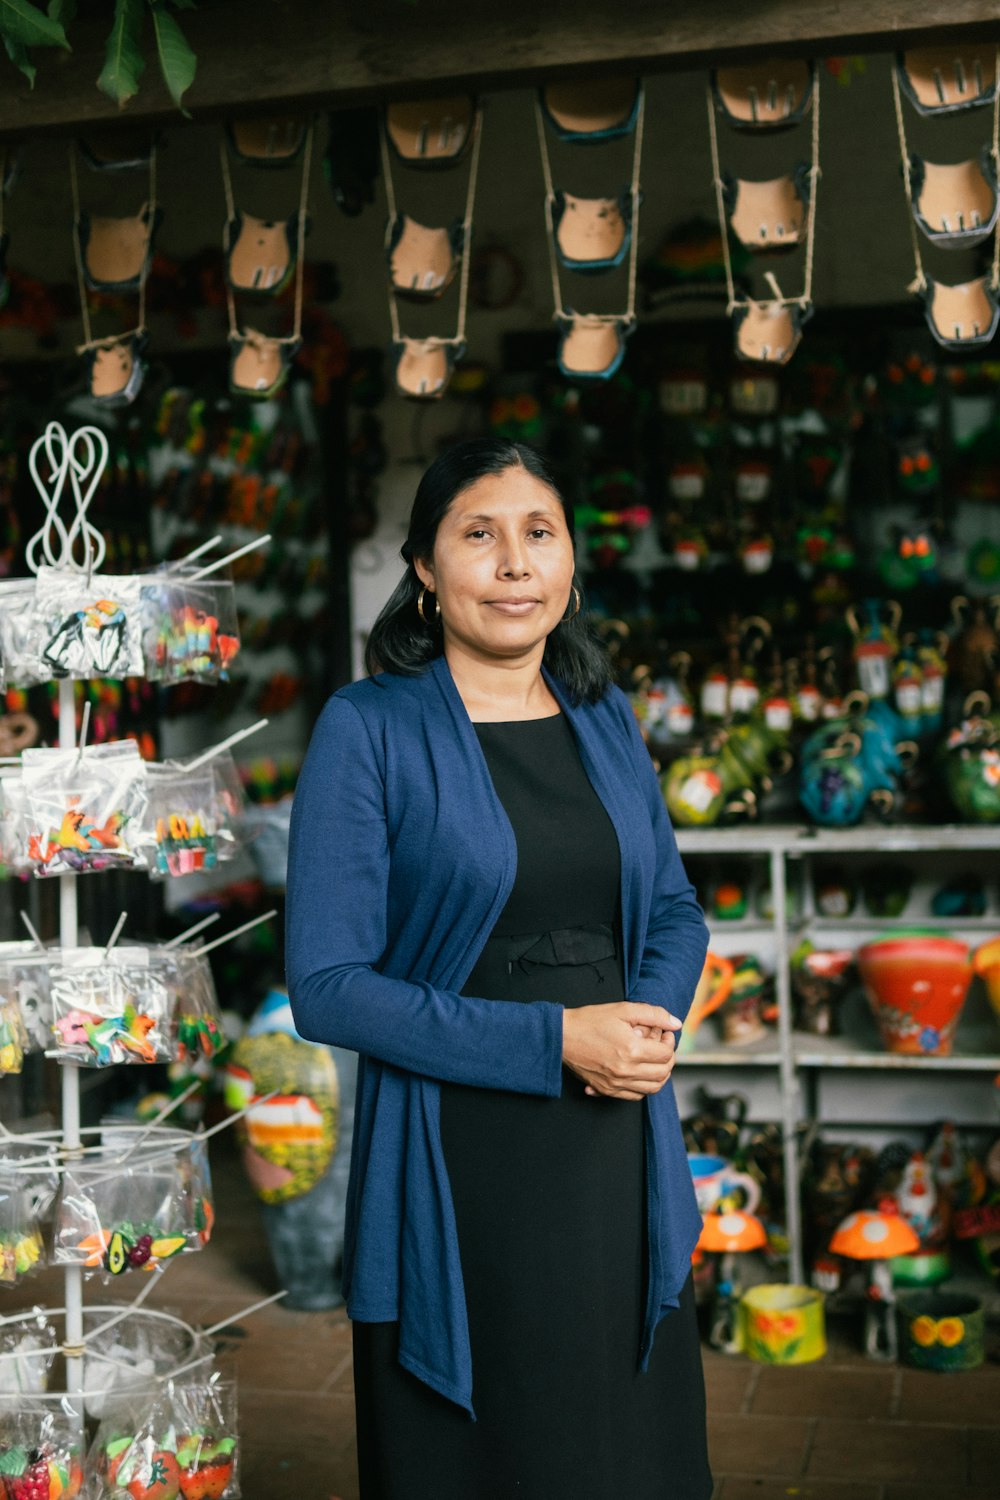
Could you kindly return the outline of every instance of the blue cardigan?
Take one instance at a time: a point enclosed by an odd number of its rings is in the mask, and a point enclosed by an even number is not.
[[[460,994],[514,885],[516,845],[476,735],[443,656],[416,678],[385,674],[343,688],[328,701],[317,723],[299,781],[292,814],[287,894],[287,977],[296,1028],[308,1040],[354,1049],[361,1055],[347,1214],[343,1285],[351,1318],[400,1322],[399,1361],[420,1379],[473,1414],[470,1345],[455,1220],[439,1129],[440,1081],[554,1097],[562,1091],[562,1007],[555,1004],[508,1005]],[[683,870],[652,764],[625,696],[613,688],[595,705],[572,705],[557,680],[545,675],[575,733],[585,769],[612,821],[620,844],[625,987],[628,998],[662,1005],[683,1020],[708,947],[704,918]],[[671,1083],[644,1102],[648,1215],[648,1297],[639,1366],[645,1368],[658,1320],[677,1303],[700,1227]]]

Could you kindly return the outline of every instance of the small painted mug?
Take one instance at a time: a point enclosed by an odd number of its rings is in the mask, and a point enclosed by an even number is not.
[[[700,1153],[688,1153],[688,1161],[694,1185],[697,1204],[702,1214],[712,1212],[722,1199],[726,1198],[737,1189],[742,1190],[746,1197],[744,1212],[755,1213],[760,1203],[761,1191],[759,1183],[750,1174],[738,1170],[723,1157]]]

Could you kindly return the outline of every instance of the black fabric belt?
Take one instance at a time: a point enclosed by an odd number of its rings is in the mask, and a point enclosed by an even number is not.
[[[512,972],[515,963],[524,970],[530,965],[541,965],[551,967],[566,967],[592,965],[618,956],[614,929],[610,925],[597,925],[553,930],[540,933],[490,937],[488,946],[492,954],[499,953],[506,962],[508,973]]]

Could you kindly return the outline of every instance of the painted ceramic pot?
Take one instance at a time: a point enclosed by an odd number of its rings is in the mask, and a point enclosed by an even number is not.
[[[984,1304],[975,1296],[934,1290],[905,1293],[898,1298],[901,1352],[904,1363],[918,1368],[942,1372],[970,1370],[984,1364]]]
[[[770,976],[765,972],[755,954],[737,955],[733,958],[734,970],[730,993],[721,1012],[721,1023],[723,1039],[728,1046],[749,1046],[761,1040],[768,1032],[763,1017],[764,1006],[771,986]]]
[[[704,1153],[688,1153],[688,1161],[699,1209],[704,1214],[716,1210],[720,1204],[736,1192],[742,1192],[745,1196],[745,1212],[754,1213],[760,1204],[760,1187],[756,1180],[748,1174],[739,1170],[723,1157]]]
[[[974,955],[973,962],[976,974],[982,978],[989,1001],[1000,1022],[1000,937],[989,940],[979,948]]]
[[[342,1304],[339,1265],[344,1242],[346,1200],[356,1092],[356,1056],[342,1049],[305,1042],[295,1030],[286,991],[275,989],[268,995],[249,1024],[226,1069],[226,1098],[231,1108],[250,1106],[242,1124],[244,1167],[260,1202],[265,1232],[280,1283],[287,1291],[286,1307],[317,1311]]]
[[[741,1299],[741,1312],[744,1348],[749,1357],[759,1362],[784,1365],[805,1363],[821,1358],[826,1352],[824,1308],[822,1294],[809,1287],[786,1284],[762,1284],[748,1289]]]
[[[732,986],[733,966],[729,960],[708,951],[700,979],[683,1027],[677,1052],[688,1052],[693,1050],[695,1033],[702,1021],[725,1002]]]
[[[803,944],[791,957],[791,983],[796,1003],[795,1024],[798,1029],[816,1035],[840,1035],[839,1008],[849,985],[854,957],[853,949],[818,950]]]
[[[858,968],[886,1050],[909,1055],[949,1056],[954,1035],[974,970],[966,943],[947,936],[915,933],[910,935],[898,934],[863,945],[857,953]]]

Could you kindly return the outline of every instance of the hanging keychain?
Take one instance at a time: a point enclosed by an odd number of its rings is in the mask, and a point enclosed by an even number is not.
[[[535,114],[545,189],[545,215],[555,320],[561,333],[558,361],[561,372],[569,378],[608,379],[616,373],[624,358],[625,342],[635,325],[640,199],[640,176],[646,92],[640,83],[634,115],[634,145],[630,186],[620,199],[585,200],[555,191],[546,137],[545,114],[541,103],[536,97]],[[627,307],[623,314],[580,313],[564,305],[559,276],[559,261],[573,270],[594,272],[605,271],[622,264],[628,258]]]
[[[387,207],[386,253],[389,264],[388,295],[396,388],[402,395],[417,399],[437,399],[444,393],[455,365],[464,354],[474,208],[482,132],[482,109],[477,109],[471,124],[471,152],[464,219],[449,229],[429,229],[398,212],[392,173],[387,123],[380,122],[380,141]],[[428,301],[438,298],[458,273],[459,301],[456,335],[415,338],[402,334],[397,298],[401,294]]]
[[[161,216],[156,199],[156,146],[150,148],[148,201],[133,219],[91,218],[81,208],[75,143],[70,143],[69,159],[74,218],[73,242],[84,340],[76,352],[88,358],[90,395],[100,406],[117,407],[131,404],[140,391],[145,370],[143,356],[148,340],[145,322],[146,287],[152,256],[153,237]],[[137,324],[130,332],[98,339],[93,338],[87,289],[138,294]]]
[[[773,184],[738,184],[736,193],[721,171],[716,115],[722,105],[717,83],[707,85],[707,102],[712,164],[727,290],[727,315],[733,318],[736,354],[743,360],[784,366],[791,358],[801,339],[802,327],[812,313],[812,292],[817,195],[819,178],[820,104],[819,78],[809,76],[809,85],[796,96],[795,107],[775,123],[788,124],[799,118],[812,103],[812,137],[811,166]],[[805,260],[802,295],[785,297],[772,271],[764,274],[772,298],[737,297],[731,255],[726,201],[728,195],[735,216],[739,217],[739,186],[774,188],[775,210],[761,249],[769,249],[792,235],[778,234],[778,217],[782,230],[794,228],[794,244],[802,239],[801,216],[805,218]],[[753,107],[744,124],[761,125],[755,90],[751,90]],[[732,103],[730,99],[726,117],[732,117]]]
[[[303,154],[300,198],[295,235],[293,332],[276,338],[249,327],[240,327],[233,290],[277,295],[287,282],[287,273],[282,280],[281,267],[291,271],[283,252],[273,256],[266,266],[264,252],[276,250],[275,225],[256,220],[266,231],[266,243],[257,246],[261,263],[255,268],[244,263],[245,257],[238,257],[234,268],[233,254],[239,241],[232,238],[231,227],[241,221],[235,203],[226,140],[221,143],[220,156],[228,217],[224,247],[227,259],[225,282],[231,347],[230,386],[232,393],[258,399],[271,399],[285,382],[293,359],[301,344],[304,265],[304,245],[308,220],[308,198],[314,127],[311,123],[306,132]],[[292,220],[280,230],[287,240],[286,248],[290,254]]]
[[[901,90],[902,64],[892,69],[892,85],[915,272],[907,290],[921,297],[929,330],[942,347],[960,349],[985,345],[992,340],[1000,320],[1000,229],[997,182],[1000,165],[1000,46],[994,53],[994,81],[992,89],[978,89],[976,97],[961,108],[992,102],[992,134],[990,146],[983,151],[980,165],[973,160],[949,166],[926,162],[908,150]],[[921,255],[918,227],[931,242],[946,250],[979,244],[993,234],[993,254],[989,274],[956,285],[939,282],[925,272]]]

